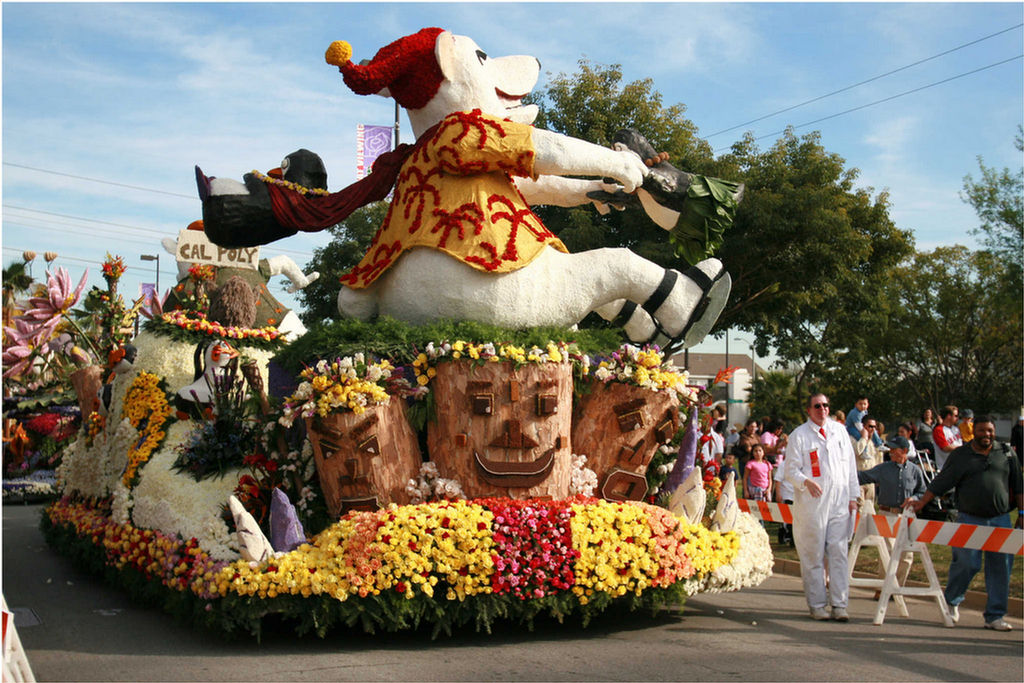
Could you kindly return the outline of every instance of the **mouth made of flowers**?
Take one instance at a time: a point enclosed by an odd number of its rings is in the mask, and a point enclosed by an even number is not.
[[[547,477],[553,466],[556,448],[553,447],[532,461],[522,461],[494,460],[481,455],[478,451],[474,450],[474,456],[481,478],[494,485],[505,487],[511,486],[520,487],[529,487],[543,482]]]

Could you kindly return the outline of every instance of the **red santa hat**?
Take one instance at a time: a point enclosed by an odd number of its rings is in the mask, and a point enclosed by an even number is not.
[[[328,63],[338,66],[347,86],[356,93],[362,95],[375,94],[386,88],[394,99],[406,109],[419,109],[426,105],[437,92],[444,77],[435,57],[434,50],[437,37],[444,29],[434,27],[422,29],[416,33],[399,39],[380,49],[367,64],[355,64],[351,62],[352,50],[351,45],[344,41],[335,41],[326,51],[325,58]]]

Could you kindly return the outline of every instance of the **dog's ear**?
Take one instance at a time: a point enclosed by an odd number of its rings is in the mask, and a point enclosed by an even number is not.
[[[455,72],[457,68],[457,58],[455,46],[455,36],[449,31],[446,30],[437,35],[435,46],[435,58],[446,80],[452,80],[452,76]]]

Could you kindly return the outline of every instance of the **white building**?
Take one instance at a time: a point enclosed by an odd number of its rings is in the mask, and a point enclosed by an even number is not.
[[[729,384],[716,386],[712,391],[714,402],[723,405],[727,411],[726,417],[729,424],[743,424],[750,417],[749,394],[752,382],[752,369],[756,371],[758,377],[766,371],[764,367],[755,364],[751,356],[743,353],[736,354],[681,352],[672,356],[671,362],[682,370],[689,370],[689,383],[693,385],[709,386],[719,372],[729,367],[737,367]]]

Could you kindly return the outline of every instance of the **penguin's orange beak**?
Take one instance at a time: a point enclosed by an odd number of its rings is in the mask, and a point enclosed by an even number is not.
[[[223,359],[229,360],[240,355],[238,351],[233,347],[227,344],[222,343],[214,347],[211,352],[211,359],[215,362],[219,362]]]
[[[276,179],[283,179],[283,170],[279,167],[268,171],[267,175]]]

